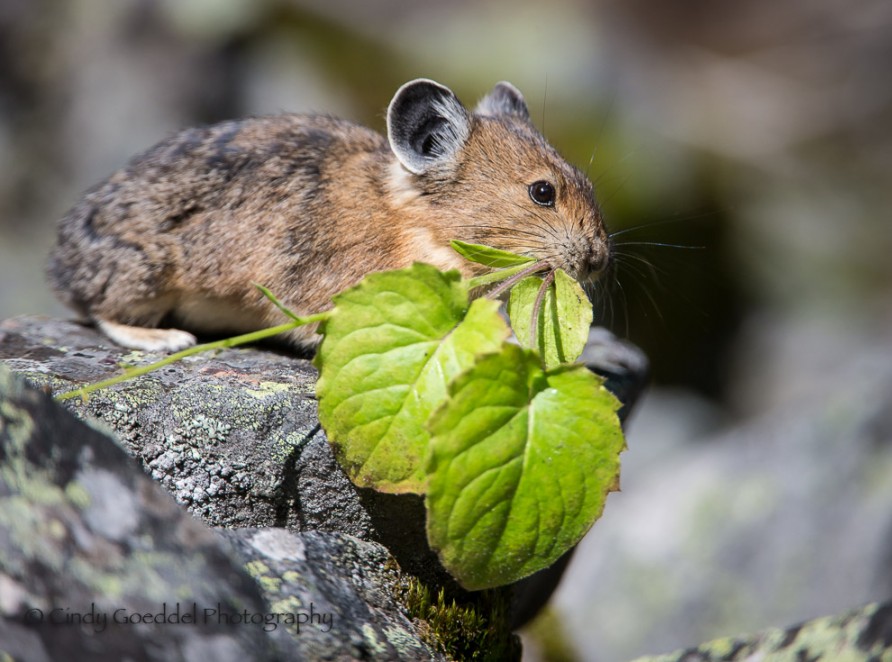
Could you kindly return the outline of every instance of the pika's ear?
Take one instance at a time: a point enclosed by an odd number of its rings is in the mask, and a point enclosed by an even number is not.
[[[388,108],[387,117],[388,136],[391,148],[403,166],[414,174],[422,174],[433,166],[448,162],[465,143],[470,133],[470,119],[466,110],[451,90],[431,80],[418,79],[404,84],[396,93]]]
[[[480,101],[474,113],[486,116],[495,117],[505,115],[512,115],[528,122],[530,118],[527,105],[521,92],[510,83],[503,81],[496,84],[492,91]]]

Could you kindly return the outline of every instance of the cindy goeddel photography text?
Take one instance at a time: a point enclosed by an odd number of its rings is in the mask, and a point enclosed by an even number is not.
[[[83,609],[68,607],[57,607],[49,609],[31,608],[22,615],[25,624],[35,626],[79,626],[100,633],[114,625],[146,625],[221,626],[257,626],[268,632],[284,627],[299,635],[302,629],[317,628],[323,632],[331,631],[333,624],[333,614],[316,610],[312,602],[306,607],[291,611],[271,612],[254,612],[247,610],[238,611],[225,608],[220,602],[213,606],[201,606],[194,602],[176,603],[163,602],[156,610],[137,611],[126,608],[101,609],[94,603]]]

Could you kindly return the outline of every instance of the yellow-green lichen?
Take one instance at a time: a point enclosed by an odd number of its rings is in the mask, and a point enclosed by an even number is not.
[[[54,518],[50,518],[47,522],[47,532],[52,539],[59,541],[64,539],[67,534],[67,529],[64,523],[58,519]]]
[[[270,606],[272,613],[294,613],[299,611],[302,609],[303,605],[300,599],[293,595],[271,602]]]
[[[301,575],[297,572],[292,570],[288,570],[283,573],[282,577],[285,582],[292,584],[299,583],[301,580]]]
[[[245,567],[249,574],[256,579],[259,579],[267,575],[270,571],[269,567],[261,561],[257,560],[252,560],[245,564]]]
[[[2,401],[0,404],[0,430],[9,437],[12,443],[23,445],[31,436],[34,428],[34,422],[27,412],[19,407],[8,401]]]
[[[289,391],[292,388],[290,384],[268,381],[263,381],[258,384],[256,389],[247,388],[242,391],[247,395],[257,399],[266,399],[277,394]]]
[[[90,505],[91,501],[90,495],[83,485],[76,481],[71,481],[65,486],[64,493],[69,502],[76,508],[80,510],[84,510]]]
[[[0,528],[6,531],[12,544],[12,549],[17,549],[21,558],[32,562],[36,562],[51,571],[56,572],[62,570],[65,560],[65,555],[60,547],[46,544],[45,540],[48,535],[48,523],[42,510],[36,510],[29,497],[19,494],[0,499]]]
[[[124,579],[142,591],[149,584],[143,585],[133,579],[121,558],[106,558],[102,567],[98,566],[90,560],[79,557],[72,557],[66,560],[65,571],[71,579],[85,586],[91,594],[101,596],[107,600],[114,601],[119,600],[125,591]]]
[[[363,634],[366,643],[371,652],[381,655],[387,650],[386,642],[383,642],[378,639],[375,629],[370,623],[364,623],[360,628]]]
[[[280,590],[282,583],[282,579],[274,576],[264,576],[255,578],[266,593],[274,593]]]

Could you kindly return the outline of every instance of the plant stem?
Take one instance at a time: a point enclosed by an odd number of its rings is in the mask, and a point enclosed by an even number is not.
[[[261,284],[257,283],[252,283],[255,288],[257,289],[279,309],[284,314],[288,317],[297,322],[301,321],[301,317],[282,304],[280,300],[267,288]]]
[[[530,345],[531,349],[537,349],[537,337],[539,322],[539,316],[546,292],[554,281],[555,277],[555,271],[551,270],[545,277],[538,291],[532,310],[532,316],[530,332]]]
[[[293,321],[284,324],[213,342],[194,346],[170,355],[159,361],[145,366],[128,369],[121,375],[87,385],[55,396],[56,401],[62,401],[80,396],[84,401],[90,393],[154,371],[187,357],[209,351],[220,350],[251,343],[278,335],[304,325],[325,320],[329,315],[329,311],[317,314],[297,318]]]
[[[550,267],[545,261],[540,261],[516,271],[513,275],[485,294],[488,298],[495,299],[499,297],[502,293],[508,290],[525,277],[550,268]]]
[[[527,263],[506,268],[494,271],[478,276],[472,278],[467,281],[470,289],[474,289],[486,285],[498,282],[514,276],[520,273],[527,275],[536,271],[541,270],[548,267],[542,262],[536,262],[532,264]]]

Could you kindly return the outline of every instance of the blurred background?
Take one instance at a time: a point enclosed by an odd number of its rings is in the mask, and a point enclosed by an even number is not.
[[[615,237],[618,259],[597,307],[599,321],[643,347],[652,360],[653,386],[631,422],[621,493],[610,496],[605,514],[582,544],[549,613],[527,642],[527,657],[556,655],[557,647],[582,660],[621,660],[773,625],[786,625],[892,596],[892,315],[892,5],[886,0],[751,0],[455,1],[257,0],[0,0],[0,318],[27,313],[67,315],[44,284],[42,267],[53,240],[54,224],[83,192],[139,152],[181,128],[243,115],[324,110],[384,131],[383,112],[396,87],[414,77],[436,78],[471,106],[499,80],[509,80],[524,92],[536,124],[566,158],[590,174]]]

